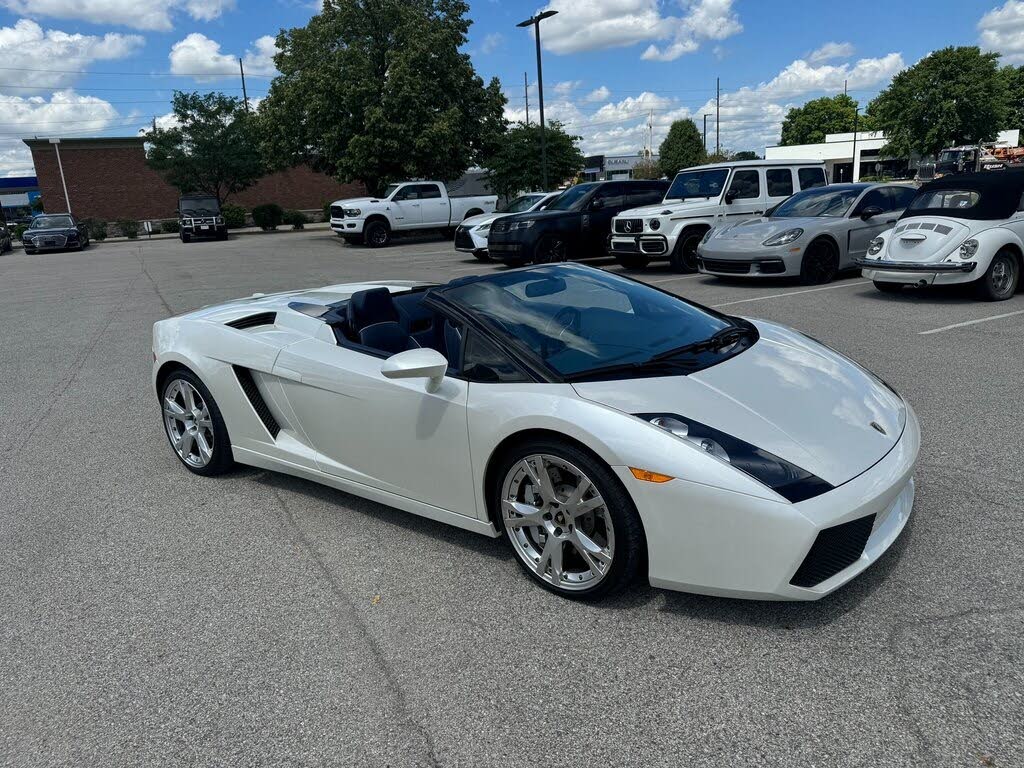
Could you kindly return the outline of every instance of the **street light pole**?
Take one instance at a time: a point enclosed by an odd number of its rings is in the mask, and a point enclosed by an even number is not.
[[[59,170],[67,207],[67,212],[71,214],[71,206],[63,168],[59,150],[60,138],[50,138],[49,141],[54,146],[58,163]]]
[[[548,190],[548,181],[546,157],[546,147],[542,64],[540,26],[540,21],[559,13],[553,10],[547,10],[517,24],[517,27],[526,27],[533,26],[535,30],[536,53],[538,77],[538,88],[540,123],[542,181],[544,190]]]

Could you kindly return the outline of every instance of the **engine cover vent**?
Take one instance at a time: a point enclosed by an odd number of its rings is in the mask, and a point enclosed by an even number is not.
[[[276,312],[265,312],[256,314],[245,316],[229,322],[225,325],[241,330],[267,325],[274,325],[276,318]]]
[[[280,426],[260,392],[250,370],[240,366],[232,366],[241,387],[254,410],[272,438],[276,438],[280,431]]]

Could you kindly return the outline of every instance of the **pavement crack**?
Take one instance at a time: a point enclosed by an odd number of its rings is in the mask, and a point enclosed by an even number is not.
[[[173,316],[175,313],[163,295],[157,283],[148,270],[142,255],[142,246],[138,245],[135,250],[135,255],[140,265],[141,270],[151,284],[168,317]]]
[[[441,766],[432,737],[427,728],[413,716],[411,706],[396,676],[392,667],[375,637],[360,615],[353,600],[336,579],[319,552],[298,524],[290,507],[276,485],[268,484],[283,515],[285,523],[292,532],[293,539],[309,556],[334,595],[344,603],[351,618],[351,624],[356,627],[366,640],[375,663],[381,671],[399,706],[400,710],[411,727],[421,735],[427,750],[427,766],[437,768]]]

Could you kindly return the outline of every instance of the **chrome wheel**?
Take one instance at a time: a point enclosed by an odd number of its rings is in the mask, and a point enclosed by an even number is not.
[[[991,277],[991,282],[994,293],[999,296],[1005,295],[1010,290],[1014,280],[1014,272],[1012,263],[1009,259],[1001,258],[993,265]]]
[[[196,388],[183,379],[174,379],[169,383],[164,392],[162,404],[165,426],[173,448],[184,463],[191,467],[198,468],[205,467],[212,459],[214,448],[214,429],[208,406]]]
[[[505,529],[518,556],[540,579],[562,590],[577,591],[592,588],[605,578],[612,566],[615,544],[615,535],[610,513],[600,492],[590,479],[574,465],[556,456],[545,454],[525,456],[508,470],[501,491],[501,512]]]

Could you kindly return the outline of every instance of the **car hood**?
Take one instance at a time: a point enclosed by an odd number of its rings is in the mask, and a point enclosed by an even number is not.
[[[943,258],[969,235],[971,229],[962,222],[953,218],[933,216],[914,217],[900,220],[894,229],[886,235],[887,246],[883,253],[883,259],[913,262],[926,262]]]
[[[461,221],[459,226],[466,228],[471,228],[492,222],[499,218],[510,215],[511,214],[493,213],[488,213],[465,218]]]
[[[789,328],[754,320],[762,338],[744,353],[692,375],[572,384],[580,396],[628,413],[669,413],[694,419],[772,453],[837,486],[863,473],[889,453],[902,433],[908,416],[903,401],[877,377],[834,351]]]
[[[331,204],[335,206],[352,207],[357,207],[361,205],[365,205],[390,202],[387,200],[370,197],[365,197],[361,198],[357,198],[338,200]]]
[[[719,209],[719,197],[712,198],[695,198],[682,201],[676,200],[630,209],[618,214],[615,218],[640,218],[664,215],[693,215],[704,209],[715,210]]]
[[[711,239],[724,243],[730,242],[741,243],[754,243],[759,244],[769,238],[790,230],[799,228],[807,231],[819,229],[828,222],[837,220],[821,217],[766,218],[762,217],[735,223],[719,230]]]

